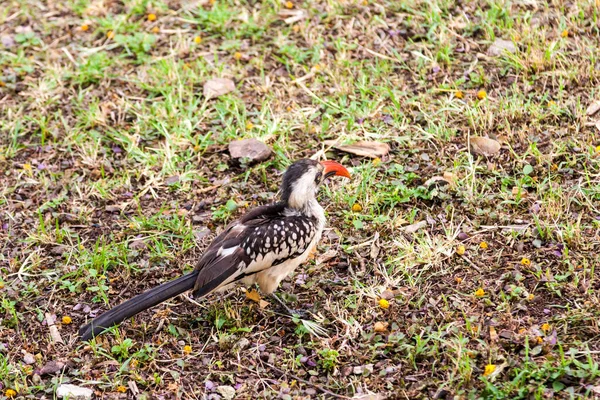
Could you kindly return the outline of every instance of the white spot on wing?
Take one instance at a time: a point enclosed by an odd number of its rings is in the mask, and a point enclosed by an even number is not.
[[[217,254],[217,255],[221,256],[226,257],[234,253],[239,247],[240,246],[233,246],[235,247],[225,248],[220,248]]]

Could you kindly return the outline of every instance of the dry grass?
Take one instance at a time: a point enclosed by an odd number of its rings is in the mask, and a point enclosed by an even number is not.
[[[5,395],[52,396],[60,382],[92,387],[100,397],[217,397],[216,385],[234,386],[238,398],[352,397],[371,392],[390,398],[568,398],[599,395],[597,265],[600,260],[600,154],[597,116],[586,116],[587,107],[599,99],[597,6],[589,2],[420,1],[382,2],[362,1],[292,3],[220,1],[79,1],[6,2],[0,13],[0,167],[0,285],[0,384]],[[272,305],[262,310],[237,291],[223,300],[217,294],[196,305],[183,296],[140,315],[92,343],[77,343],[76,328],[109,306],[190,269],[216,230],[247,208],[273,200],[282,171],[291,160],[311,156],[319,150],[353,168],[353,182],[334,182],[322,191],[330,226],[316,259],[281,285],[280,293],[292,306],[310,311],[309,323],[282,317]],[[273,159],[248,169],[232,165],[225,150],[229,140],[256,136],[276,150]],[[379,140],[392,146],[390,156],[379,163],[326,149],[324,139]],[[202,84],[211,77],[234,78],[236,91],[212,101],[202,97]],[[503,144],[499,154],[489,158],[470,155],[466,145],[473,136],[491,136]],[[497,37],[514,42],[517,51],[490,57],[487,51]],[[55,315],[64,345],[52,342],[46,314]],[[450,185],[426,184],[432,177],[450,178]],[[65,363],[60,372],[46,373],[51,361]],[[407,233],[406,226],[426,221],[418,231]],[[379,307],[382,295],[389,300],[389,308]]]

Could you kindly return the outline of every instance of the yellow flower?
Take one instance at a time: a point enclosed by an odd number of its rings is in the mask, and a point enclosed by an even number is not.
[[[289,9],[291,9],[295,6],[294,5],[291,1],[287,1],[285,4],[285,7]]]
[[[209,0],[209,2],[212,6],[213,5],[216,3],[216,0]]]
[[[384,309],[388,309],[390,305],[388,300],[382,298],[382,299],[379,300],[379,306]]]
[[[518,332],[519,334],[523,334],[526,333],[526,329],[524,328],[520,328]]]
[[[454,97],[458,99],[463,99],[464,97],[464,93],[460,90],[456,90],[458,91],[454,92]]]
[[[464,255],[466,250],[464,245],[459,245],[456,250],[456,253],[459,255]]]
[[[186,354],[190,354],[192,351],[192,347],[189,345],[185,345],[183,349],[183,352]]]
[[[543,341],[542,337],[538,336],[536,339],[537,344],[542,344],[543,342]]]
[[[9,398],[16,396],[17,392],[15,390],[11,389],[7,389],[5,392],[5,396]]]
[[[234,55],[234,58],[237,60],[241,60],[242,56],[242,53],[238,52],[237,51]]]
[[[5,285],[6,284],[2,281],[0,281],[0,289],[3,289]]]
[[[527,258],[523,257],[521,261],[521,265],[526,266],[530,266],[531,264],[531,260]]]
[[[600,153],[600,145],[598,145],[597,147],[596,145],[595,151],[598,153]]]
[[[369,0],[363,0],[362,4],[365,6],[367,6],[369,4],[368,1]]]
[[[315,64],[317,65],[313,66],[313,70],[317,72],[321,70],[321,66],[319,64]]]
[[[551,166],[551,170],[554,171],[558,171],[558,165],[556,164],[552,164]]]
[[[548,102],[548,107],[551,107],[556,105],[556,102],[552,100],[551,100],[549,101]]]
[[[160,32],[160,28],[158,26],[154,26],[156,27],[153,27],[151,31],[156,34]]]
[[[487,364],[485,367],[483,376],[488,376],[495,372],[496,368],[496,365],[492,364]]]
[[[71,324],[72,320],[70,316],[63,316],[62,319],[62,323],[66,325],[67,325]]]
[[[487,94],[485,90],[481,90],[477,92],[477,98],[481,100],[485,99],[487,96]]]
[[[202,42],[202,38],[200,36],[196,36],[194,39],[194,43],[199,44]]]
[[[113,39],[115,35],[115,33],[111,30],[112,31],[108,31],[106,35],[108,39]]]
[[[286,109],[287,112],[291,112],[292,111],[292,107],[291,106],[287,106]]]
[[[486,249],[489,247],[487,242],[483,241],[480,244],[480,248],[485,250]]]
[[[33,173],[32,172],[32,168],[31,164],[27,163],[26,162],[23,166],[23,169],[29,174]]]
[[[568,37],[569,35],[569,31],[566,29],[561,32],[561,37],[564,38]]]
[[[125,393],[127,391],[127,387],[124,386],[124,385],[120,385],[116,387],[116,391],[121,393]],[[152,13],[151,15],[153,15]]]
[[[245,126],[246,130],[252,130],[254,126],[252,122],[248,121]]]
[[[139,365],[139,361],[136,359],[132,359],[131,363],[130,364],[132,368],[137,368]]]
[[[87,24],[83,24],[80,28],[83,32],[84,30],[84,32],[89,30],[89,25]]]
[[[375,167],[379,166],[381,163],[381,159],[379,157],[375,157],[377,158],[374,158],[372,162]]]
[[[485,291],[481,288],[480,288],[475,292],[475,296],[479,297],[483,297],[485,295]]]
[[[541,329],[542,331],[547,332],[550,330],[550,325],[548,323],[544,323],[543,325],[542,323]]]
[[[356,203],[352,206],[352,211],[355,212],[361,212],[363,208],[362,207],[360,204]]]
[[[157,16],[153,13],[149,13],[147,17],[148,21],[152,22],[156,20],[157,18]]]
[[[527,298],[529,301],[532,301],[534,298],[535,297],[534,294],[529,294]]]

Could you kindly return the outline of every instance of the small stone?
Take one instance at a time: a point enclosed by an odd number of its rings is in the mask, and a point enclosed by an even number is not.
[[[9,48],[14,46],[15,44],[15,42],[12,36],[7,35],[3,35],[2,37],[1,35],[0,41],[4,47]]]
[[[56,255],[61,255],[67,251],[67,247],[66,246],[58,245],[60,246],[56,246],[51,249],[51,254]]]
[[[234,388],[230,386],[222,385],[224,386],[217,386],[216,390],[224,399],[229,400],[234,398],[236,394],[236,392]]]
[[[82,387],[70,384],[62,384],[57,388],[56,393],[57,397],[62,398],[67,398],[70,400],[84,400],[91,399],[94,393],[92,389]]]
[[[23,360],[26,364],[30,365],[35,363],[35,358],[33,354],[26,352],[25,353],[23,359]]]
[[[364,371],[364,366],[355,366],[353,369],[353,373],[356,375],[361,375]]]
[[[238,161],[243,162],[248,165],[264,161],[268,159],[272,154],[272,150],[264,143],[256,139],[243,139],[230,142],[229,145],[229,151],[232,158]]]
[[[170,186],[175,184],[175,183],[179,182],[180,178],[179,175],[176,175],[168,177],[165,179],[165,183]]]
[[[235,352],[239,352],[245,349],[250,345],[250,341],[248,339],[244,338],[242,338],[234,345],[233,350]]]
[[[499,56],[505,51],[510,53],[514,53],[517,51],[516,47],[512,41],[505,40],[501,39],[496,39],[496,41],[489,47],[488,51],[488,55],[494,57]]]
[[[394,298],[395,297],[393,291],[386,289],[381,294],[381,298],[386,300],[390,300]]]

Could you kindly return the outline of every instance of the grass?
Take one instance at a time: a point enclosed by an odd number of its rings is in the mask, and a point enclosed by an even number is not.
[[[563,2],[447,1],[240,2],[236,0],[181,3],[160,0],[119,2],[78,1],[60,2],[8,1],[0,12],[0,133],[0,387],[4,396],[52,395],[61,382],[90,387],[103,397],[209,396],[221,385],[234,387],[238,398],[352,397],[372,393],[391,398],[576,398],[597,396],[600,373],[596,266],[600,261],[600,152],[596,116],[586,116],[586,108],[598,99],[598,7],[587,1]],[[279,292],[290,306],[310,311],[309,322],[279,316],[273,304],[261,309],[236,289],[227,299],[215,294],[195,305],[182,296],[143,313],[90,343],[76,342],[77,327],[111,306],[191,269],[217,230],[249,208],[274,200],[283,169],[292,161],[322,151],[353,169],[354,180],[330,182],[320,195],[330,223],[316,258],[281,285]],[[274,149],[274,156],[260,165],[238,167],[229,161],[226,144],[239,137],[258,137]],[[393,149],[388,156],[374,161],[327,149],[325,139],[386,141]],[[211,101],[202,96],[203,83],[214,76],[234,79],[236,90]],[[473,136],[489,136],[502,142],[501,152],[488,158],[469,153],[468,144]],[[517,51],[489,57],[486,51],[497,38],[512,41]],[[46,315],[54,315],[64,344],[52,343]],[[378,306],[382,295],[389,299],[389,309]]]

